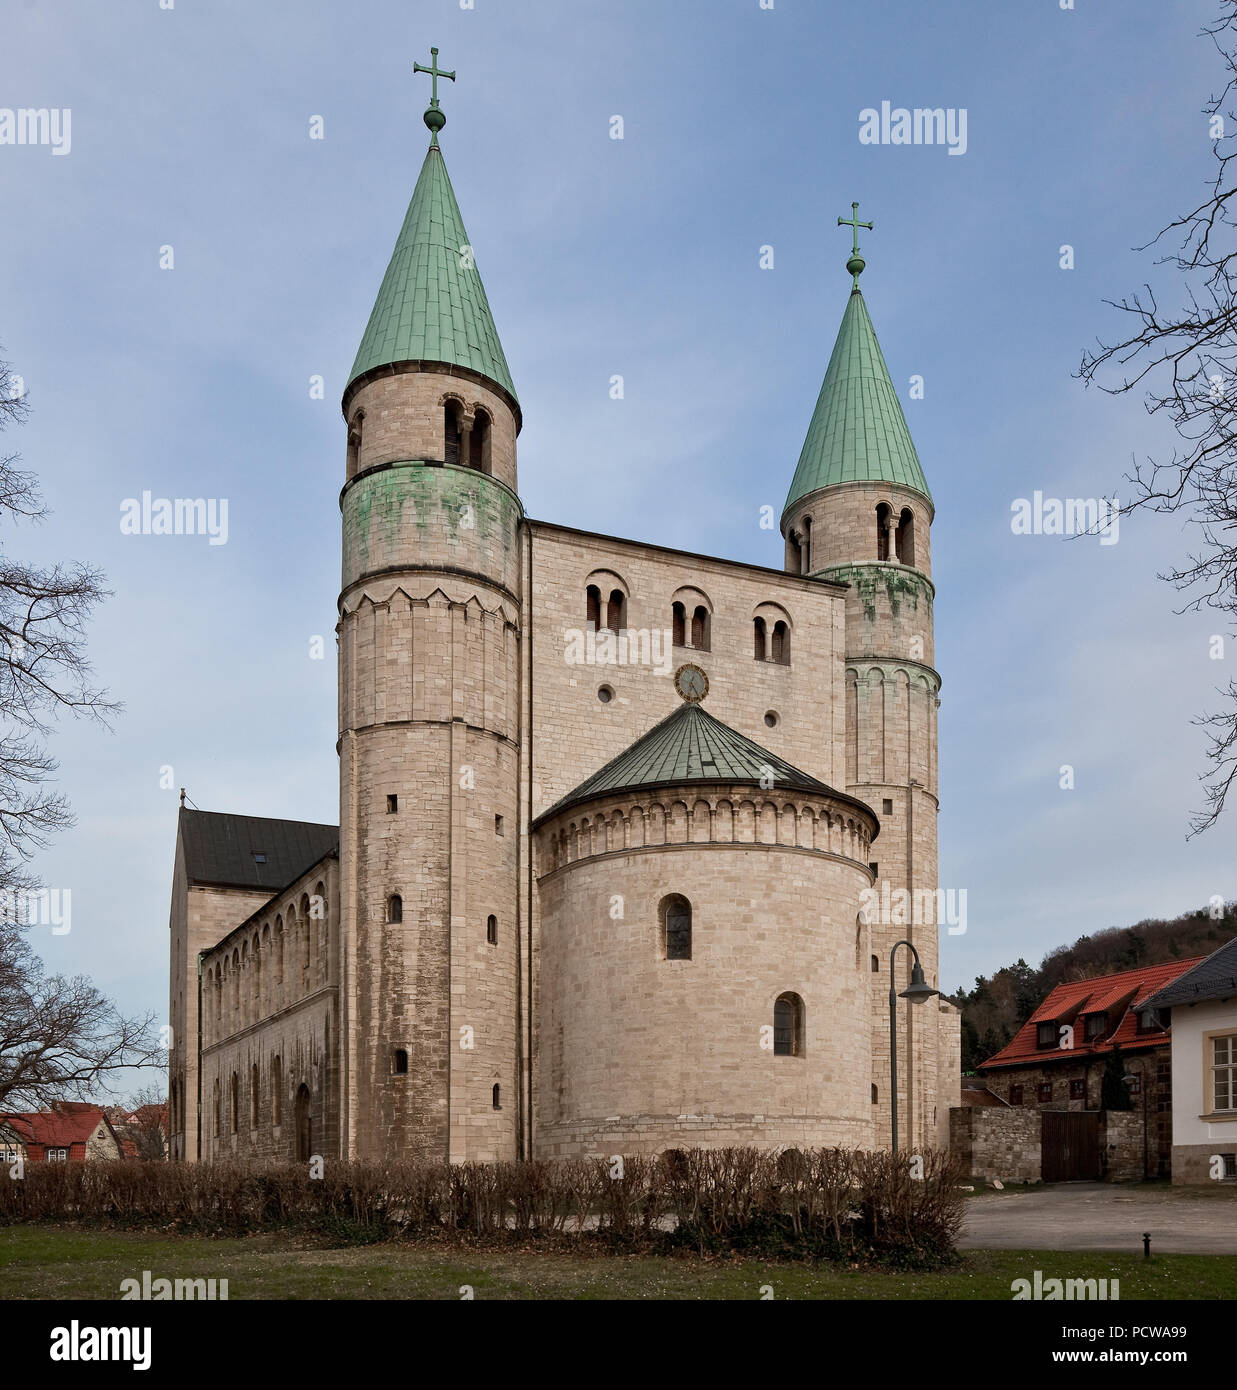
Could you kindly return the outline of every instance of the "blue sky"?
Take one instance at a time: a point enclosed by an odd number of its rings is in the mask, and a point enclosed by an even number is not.
[[[933,546],[941,717],[941,885],[968,891],[968,932],[941,940],[945,988],[1101,928],[1237,895],[1236,819],[1187,844],[1204,746],[1191,717],[1211,706],[1231,664],[1208,659],[1213,618],[1174,615],[1180,598],[1156,578],[1189,544],[1175,519],[1126,520],[1116,546],[1010,533],[1014,497],[1121,495],[1130,459],[1164,441],[1135,400],[1085,391],[1074,376],[1083,346],[1122,327],[1103,300],[1170,277],[1134,248],[1201,196],[1211,159],[1203,102],[1222,79],[1212,48],[1196,36],[1212,5],[1149,0],[1022,1],[882,0],[859,6],[759,0],[542,0],[275,2],[13,0],[0,53],[0,106],[71,108],[72,151],[0,145],[0,255],[7,270],[0,341],[27,382],[34,413],[15,442],[41,479],[54,515],[3,540],[31,558],[75,557],[102,565],[115,593],[91,628],[97,674],[127,706],[111,734],[68,723],[52,743],[79,823],[37,862],[48,883],[73,889],[73,931],[34,939],[53,968],[87,972],[129,1008],[167,1009],[167,924],[177,793],[158,786],[163,766],[202,809],[336,820],[334,620],[344,446],[338,401],[423,157],[428,80],[410,74],[434,43],[459,81],[443,84],[444,150],[523,406],[520,488],[531,516],[780,567],[782,540],[757,525],[762,504],[781,509],[846,299],[849,237],[835,221],[860,199],[867,300],[937,504]],[[229,541],[120,534],[120,500],[141,494],[229,498]],[[882,103],[967,109],[968,149],[860,145],[859,111]],[[1059,269],[1060,245],[1075,247],[1076,269]],[[1076,768],[1075,789],[1058,788],[1060,765]]]

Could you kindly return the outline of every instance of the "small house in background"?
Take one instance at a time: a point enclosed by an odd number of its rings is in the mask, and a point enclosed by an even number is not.
[[[1173,1184],[1237,1180],[1237,941],[1233,939],[1168,983],[1148,1001],[1150,1007],[1171,1018],[1171,1151]]]
[[[1105,1109],[1104,1075],[1118,1053],[1122,1073],[1133,1078],[1125,1087],[1133,1112],[1141,1118],[1130,1140],[1141,1151],[1130,1159],[1132,1177],[1169,1175],[1172,1162],[1172,1069],[1168,1021],[1153,1006],[1154,997],[1204,959],[1198,956],[1055,986],[1007,1046],[979,1065],[979,1071],[987,1088],[1014,1108],[1023,1107],[1049,1112],[1079,1112],[1094,1116]],[[1055,1120],[1043,1128],[1044,1181],[1099,1177],[1108,1165],[1101,1162],[1104,1147],[1094,1121]]]
[[[167,1104],[145,1104],[133,1109],[126,1107],[109,1107],[106,1113],[120,1144],[123,1157],[144,1160],[158,1160],[168,1158],[167,1123],[168,1125]]]
[[[13,1162],[20,1157],[28,1162],[85,1161],[116,1160],[123,1155],[119,1140],[102,1108],[92,1102],[56,1102],[46,1111],[0,1115],[0,1145],[6,1161]]]

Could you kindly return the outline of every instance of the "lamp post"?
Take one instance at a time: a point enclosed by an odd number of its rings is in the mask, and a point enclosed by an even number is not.
[[[1143,1135],[1143,1178],[1145,1182],[1149,1179],[1148,1164],[1148,1138],[1147,1115],[1148,1093],[1145,1063],[1137,1063],[1131,1062],[1126,1064],[1130,1069],[1122,1077],[1123,1082],[1127,1087],[1131,1087],[1136,1079],[1141,1080]],[[1137,1078],[1132,1069],[1138,1067]]]
[[[896,1035],[896,1001],[899,996],[915,1003],[921,1003],[940,992],[927,984],[916,947],[908,940],[901,940],[893,946],[890,953],[890,988],[889,993],[892,1142],[892,1151],[896,1154],[898,1150],[897,1046]],[[896,988],[894,969],[896,952],[899,946],[907,946],[914,958],[910,985],[899,995]]]

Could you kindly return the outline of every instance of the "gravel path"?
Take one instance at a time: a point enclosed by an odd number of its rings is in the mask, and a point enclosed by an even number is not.
[[[1130,1187],[1111,1184],[1071,1183],[1036,1189],[977,1193],[967,1198],[965,1227],[959,1245],[963,1248],[1021,1248],[1065,1251],[1110,1250],[1141,1252],[1143,1232],[1151,1232],[1153,1253],[1237,1254],[1237,1186],[1195,1195],[1187,1189]]]

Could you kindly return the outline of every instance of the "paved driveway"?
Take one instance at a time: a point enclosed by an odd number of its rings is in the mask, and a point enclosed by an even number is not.
[[[1065,1251],[1118,1250],[1141,1253],[1143,1232],[1152,1233],[1152,1253],[1237,1254],[1237,1187],[1194,1194],[1185,1189],[1132,1187],[1114,1184],[1070,1183],[1032,1189],[977,1193],[967,1196],[965,1226],[959,1244],[962,1248],[1021,1248]]]

